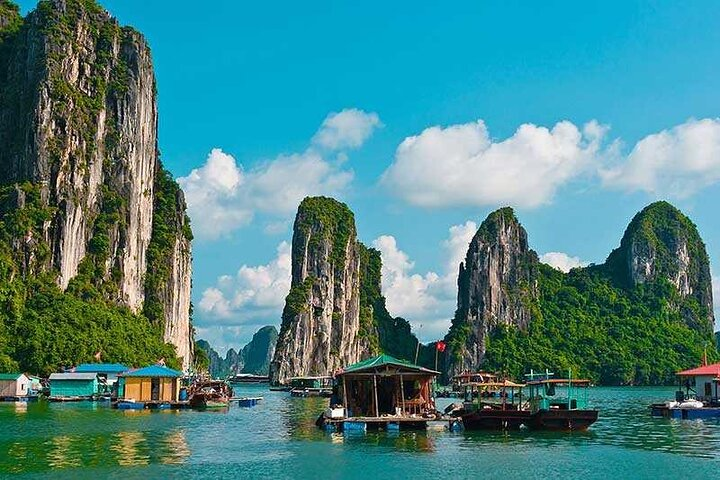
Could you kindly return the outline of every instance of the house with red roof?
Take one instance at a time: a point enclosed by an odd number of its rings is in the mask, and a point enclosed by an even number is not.
[[[690,388],[694,387],[697,399],[704,402],[717,401],[720,396],[720,362],[714,364],[706,365],[683,371],[677,373],[678,377],[682,378],[686,387]]]

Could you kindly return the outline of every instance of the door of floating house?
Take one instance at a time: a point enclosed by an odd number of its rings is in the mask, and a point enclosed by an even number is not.
[[[125,373],[120,376],[120,381],[121,387],[119,391],[119,398],[126,400],[132,400],[140,402],[177,402],[179,398],[180,382],[181,372],[159,365],[154,365]]]
[[[98,378],[96,373],[54,373],[49,377],[50,385],[50,398],[70,398],[75,397],[88,398],[94,396],[98,391]]]
[[[24,374],[20,373],[11,373],[7,374],[0,374],[0,398],[7,397],[20,397],[27,396],[31,389],[31,379]]]

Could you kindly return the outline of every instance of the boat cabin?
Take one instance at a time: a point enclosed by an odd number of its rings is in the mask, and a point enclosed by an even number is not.
[[[488,372],[478,371],[480,372],[465,372],[452,377],[452,382],[453,390],[460,392],[463,391],[464,385],[471,383],[475,383],[498,382],[498,375]]]
[[[22,373],[4,373],[0,375],[0,400],[5,399],[14,399],[22,397],[26,397],[31,394],[32,388],[32,381],[29,377]]]
[[[347,418],[358,417],[379,417],[386,415],[398,417],[421,416],[427,413],[435,413],[435,405],[432,393],[433,381],[440,373],[384,354],[349,366],[336,376],[339,387],[339,395]]]
[[[718,404],[720,389],[719,385],[720,381],[720,362],[715,364],[705,365],[695,368],[678,372],[677,374],[681,388],[676,395],[676,401],[682,401],[694,396],[697,400],[713,404]],[[681,393],[683,398],[679,397]]]
[[[466,408],[480,408],[488,406],[496,407],[502,409],[507,409],[516,410],[522,408],[523,400],[523,396],[522,391],[525,385],[516,383],[506,379],[501,381],[469,382],[464,384],[463,399]]]
[[[119,381],[118,398],[122,401],[131,401],[149,403],[158,403],[167,402],[174,403],[179,401],[181,372],[159,365],[153,365],[124,373],[119,376]]]
[[[530,406],[531,411],[535,412],[539,410],[579,410],[586,409],[588,405],[588,389],[591,381],[584,379],[560,378],[551,378],[551,374],[543,374],[544,378],[539,378],[534,380],[530,380],[526,383],[527,391],[527,396]]]

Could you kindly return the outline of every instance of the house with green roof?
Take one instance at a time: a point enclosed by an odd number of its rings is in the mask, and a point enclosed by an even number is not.
[[[348,366],[336,375],[340,389],[341,399],[346,418],[361,418],[365,420],[392,417],[399,421],[403,419],[417,419],[435,412],[435,405],[432,393],[433,383],[439,372],[388,355],[382,354]]]
[[[22,373],[2,373],[0,376],[0,400],[13,400],[22,397],[28,397],[31,393],[31,387],[32,381],[28,376]]]

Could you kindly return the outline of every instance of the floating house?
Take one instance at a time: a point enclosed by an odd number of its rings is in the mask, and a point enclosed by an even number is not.
[[[651,405],[651,415],[656,416],[661,416],[669,418],[686,419],[695,419],[720,417],[720,362],[715,364],[705,365],[695,368],[678,372],[679,388],[676,392],[674,401],[668,401],[664,403]]]
[[[119,376],[118,407],[134,403],[143,408],[157,406],[164,404],[177,404],[179,400],[181,372],[159,365],[153,365],[124,373]]]
[[[329,397],[332,395],[333,383],[333,377],[327,376],[316,376],[312,377],[295,377],[290,380],[290,390],[291,396],[304,397],[316,396]]]
[[[67,372],[63,373],[54,373],[49,376],[50,388],[50,393],[49,400],[54,401],[72,401],[92,399],[98,392],[98,376],[94,373],[86,373]]]
[[[338,428],[345,430],[376,428],[398,429],[402,427],[407,428],[425,428],[428,421],[434,419],[436,415],[434,399],[432,393],[434,380],[440,373],[384,354],[349,366],[336,376],[338,387],[338,393],[331,401],[331,407],[319,420],[319,424]],[[341,403],[333,405],[334,400]]]
[[[4,374],[0,374],[0,400],[7,400],[12,401],[19,400],[30,395],[32,391],[32,380],[24,374],[20,373],[6,373]]]
[[[101,381],[104,380],[109,386],[117,381],[119,375],[130,370],[130,368],[122,364],[116,363],[87,363],[78,365],[74,370],[75,373],[95,373]]]

